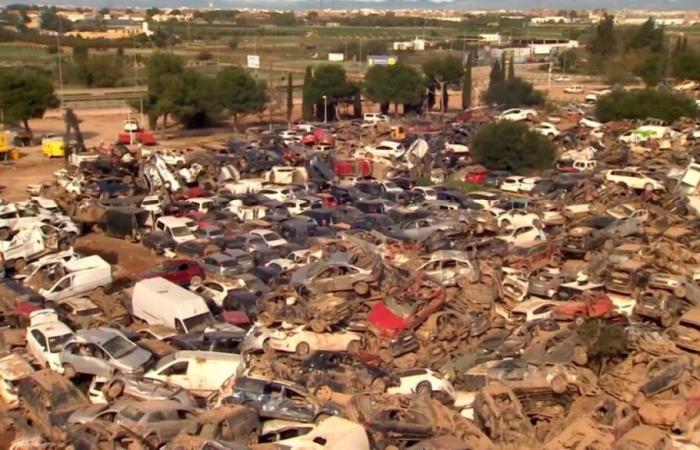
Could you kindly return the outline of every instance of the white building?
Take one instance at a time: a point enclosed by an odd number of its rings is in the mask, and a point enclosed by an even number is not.
[[[531,23],[536,25],[543,24],[548,24],[552,23],[556,24],[561,23],[570,23],[571,21],[570,17],[560,16],[543,16],[539,17],[532,17],[530,20]]]
[[[410,41],[393,42],[393,50],[397,51],[398,50],[405,50],[424,51],[426,47],[426,42],[424,39],[416,38]]]
[[[501,37],[500,33],[480,33],[478,36],[481,41],[489,44],[500,45],[501,43]]]

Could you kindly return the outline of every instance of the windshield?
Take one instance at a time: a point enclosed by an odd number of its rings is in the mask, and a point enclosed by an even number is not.
[[[142,418],[144,414],[143,412],[131,406],[124,408],[120,413],[121,416],[129,420],[134,422],[138,422]]]
[[[100,309],[96,307],[97,308],[92,308],[84,309],[76,311],[76,316],[83,316],[81,317],[97,315],[101,313]]]
[[[206,312],[183,320],[185,326],[188,333],[195,332],[203,332],[213,321],[213,319],[210,312]]]
[[[385,306],[394,314],[399,317],[403,319],[407,319],[413,315],[415,309],[415,305],[400,304],[394,297],[388,297],[385,301]]]
[[[103,345],[104,350],[111,355],[115,359],[121,358],[133,351],[136,346],[128,340],[123,338],[119,336],[115,336],[107,341]]]
[[[178,227],[175,227],[171,228],[171,232],[173,236],[177,237],[181,237],[186,236],[190,234],[190,232],[189,228],[182,226]]]
[[[274,241],[283,239],[276,233],[274,232],[269,232],[264,235],[264,239],[269,242],[270,241]]]
[[[237,260],[233,259],[227,259],[219,262],[219,265],[222,267],[236,267],[238,264]]]
[[[52,353],[56,353],[62,350],[67,342],[73,337],[73,333],[69,333],[64,335],[51,337],[48,339],[49,347],[49,351]]]

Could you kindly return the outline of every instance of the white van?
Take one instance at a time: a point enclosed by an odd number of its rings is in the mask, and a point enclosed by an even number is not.
[[[155,230],[158,231],[163,232],[177,243],[181,243],[193,240],[196,238],[192,232],[194,227],[196,230],[196,224],[190,219],[182,217],[168,216],[164,216],[157,219],[155,226]]]
[[[244,368],[244,360],[240,355],[216,352],[198,351],[178,351],[160,360],[154,368],[145,374],[144,378],[160,380],[167,383],[179,386],[197,395],[205,396],[218,390],[226,380],[240,373]]]
[[[174,328],[180,333],[188,333],[196,331],[203,331],[214,323],[214,319],[211,313],[202,297],[161,277],[156,277],[135,282],[132,294],[132,315],[150,325],[159,324]]]
[[[597,166],[597,161],[593,160],[575,160],[572,165],[573,169],[579,172],[586,172],[594,170]]]
[[[40,289],[39,293],[47,300],[56,301],[96,292],[103,294],[105,289],[113,283],[112,266],[98,255],[93,255],[86,257],[76,259],[61,263],[61,267],[65,273],[49,289]]]

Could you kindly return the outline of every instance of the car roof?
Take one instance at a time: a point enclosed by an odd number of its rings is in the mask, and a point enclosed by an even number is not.
[[[88,342],[100,344],[103,344],[116,336],[120,336],[117,330],[109,328],[102,327],[98,328],[84,329],[78,330],[73,339],[74,341],[79,342]]]

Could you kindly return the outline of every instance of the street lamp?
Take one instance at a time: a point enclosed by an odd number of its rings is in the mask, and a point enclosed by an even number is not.
[[[327,96],[325,95],[322,96],[324,103],[324,124],[327,123]]]

